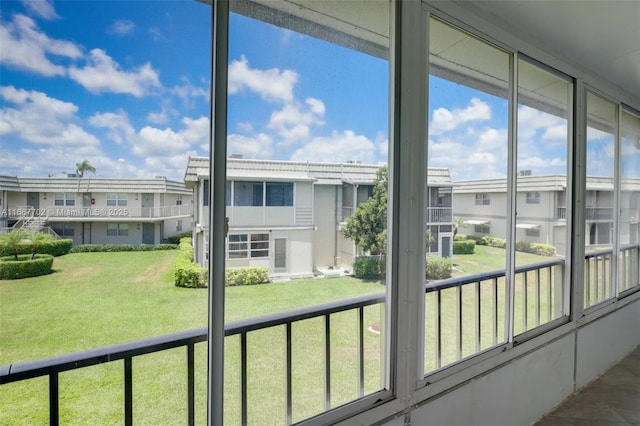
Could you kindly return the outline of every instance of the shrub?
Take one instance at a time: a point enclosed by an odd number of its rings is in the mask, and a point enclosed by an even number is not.
[[[469,237],[467,235],[459,233],[457,233],[454,237],[454,241],[460,241],[469,239]]]
[[[505,248],[506,246],[506,239],[497,238],[493,237],[482,237],[487,239],[487,245],[493,247],[501,248]]]
[[[439,280],[449,278],[451,277],[452,269],[452,264],[450,258],[444,258],[428,256],[426,262],[426,280]]]
[[[529,249],[530,247],[531,253],[532,253],[544,256],[554,256],[555,254],[555,247],[551,245],[539,243],[531,243]]]
[[[477,245],[488,245],[487,243],[488,241],[486,236],[484,237],[477,236],[473,235],[470,235],[466,237],[468,238],[466,239],[474,241],[476,244]]]
[[[39,254],[48,254],[56,257],[59,256],[64,255],[70,252],[72,247],[72,239],[62,239],[56,240],[52,239],[50,240],[44,240],[36,243],[36,252]],[[28,254],[32,253],[32,243],[27,241],[17,243],[18,254]],[[13,254],[10,248],[5,243],[0,243],[0,257],[8,256]]]
[[[193,235],[192,234],[191,232],[184,232],[172,236],[167,238],[165,243],[179,245],[181,239],[184,238],[189,238]]]
[[[383,256],[360,256],[355,259],[353,267],[354,269],[354,276],[363,279],[379,279],[383,277],[385,273],[386,261]]]
[[[173,244],[160,244],[156,245],[144,244],[137,245],[125,244],[83,244],[75,246],[71,249],[71,253],[103,252],[113,252],[136,251],[172,250],[177,249],[177,245]]]
[[[475,250],[475,245],[476,245],[475,241],[471,240],[454,240],[453,245],[453,254],[473,254]]]
[[[31,259],[31,254],[26,254],[18,256],[18,261],[15,261],[13,256],[8,256],[0,258],[0,279],[18,279],[45,275],[51,273],[51,270],[54,256],[47,254],[36,254],[34,259]]]
[[[174,278],[174,284],[179,287],[198,288],[207,287],[208,283],[208,269],[197,265],[193,260],[193,249],[190,237],[183,237],[180,241],[178,248],[180,252],[173,265],[172,271]]]
[[[225,275],[225,284],[229,286],[252,285],[260,284],[269,282],[268,268],[264,267],[248,267],[246,268],[237,268],[227,269]]]

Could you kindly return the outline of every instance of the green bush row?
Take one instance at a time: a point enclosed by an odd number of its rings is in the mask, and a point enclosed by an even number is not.
[[[476,245],[475,241],[471,240],[453,240],[453,255],[460,254],[473,254],[475,250],[475,245]]]
[[[61,239],[57,240],[51,239],[42,241],[35,243],[36,253],[43,254],[48,254],[56,257],[69,253],[72,247],[72,239]],[[32,254],[33,245],[31,242],[22,242],[17,245],[18,254]],[[0,257],[13,255],[13,253],[5,243],[0,243]]]
[[[192,237],[192,233],[190,232],[183,232],[167,238],[165,243],[179,245],[181,239],[184,238],[188,238]]]
[[[439,280],[446,279],[451,277],[452,269],[452,264],[450,258],[442,258],[433,256],[429,256],[426,260],[426,280]]]
[[[543,256],[555,256],[555,247],[551,245],[539,243],[531,243],[520,241],[516,241],[515,246],[516,251],[526,252]],[[501,248],[506,248],[506,240],[504,239],[486,236],[481,237],[475,236],[466,236],[467,240],[474,241],[476,245],[483,245]],[[454,254],[457,254],[455,250],[455,246],[458,241],[454,241]]]
[[[193,249],[190,237],[183,237],[180,241],[178,248],[180,252],[173,265],[172,271],[174,278],[174,284],[179,287],[196,288],[200,288],[207,287],[208,281],[208,269],[200,266],[195,263],[193,259]]]
[[[382,256],[360,256],[355,259],[353,267],[354,269],[354,275],[356,278],[367,279],[379,279],[384,277],[386,269],[386,259]]]
[[[13,255],[0,258],[0,279],[10,280],[45,275],[51,273],[54,256],[47,254],[36,254],[34,259],[31,259],[31,254],[19,255],[17,262],[15,261]]]
[[[264,267],[248,267],[246,268],[237,268],[227,269],[225,275],[225,284],[228,286],[253,285],[265,283],[269,282],[268,268]]]
[[[103,252],[114,252],[139,251],[173,250],[178,248],[177,244],[157,244],[159,245],[145,244],[136,245],[128,244],[84,244],[75,246],[71,249],[71,253]]]

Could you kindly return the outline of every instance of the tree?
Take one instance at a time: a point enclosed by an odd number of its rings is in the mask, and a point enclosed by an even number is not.
[[[388,170],[386,166],[382,166],[376,173],[376,178],[372,196],[365,202],[360,204],[354,213],[347,221],[343,232],[346,237],[353,240],[359,249],[370,252],[372,254],[384,254],[386,249],[387,196],[388,176]]]
[[[0,237],[0,241],[7,246],[14,256],[15,261],[18,261],[19,245],[24,240],[28,238],[27,234],[24,230],[20,229],[15,229],[10,232],[5,234]]]
[[[96,169],[91,164],[88,160],[84,160],[80,163],[76,163],[76,171],[78,178],[78,186],[77,191],[79,194],[80,190],[80,182],[81,178],[83,178],[85,173],[88,172],[95,173]]]
[[[31,258],[34,259],[37,251],[37,246],[41,243],[45,241],[49,241],[53,238],[49,235],[41,232],[34,232],[29,235],[28,234],[28,238],[31,242],[32,250],[32,254]]]

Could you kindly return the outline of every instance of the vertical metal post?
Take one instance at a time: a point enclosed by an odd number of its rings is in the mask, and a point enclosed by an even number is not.
[[[481,347],[481,282],[479,281],[475,284],[476,306],[476,349],[475,347],[476,353],[481,351]]]
[[[492,285],[492,309],[493,339],[493,346],[497,345],[498,337],[498,279],[494,277]]]
[[[49,374],[49,401],[50,423],[51,426],[55,426],[59,425],[59,389],[58,372],[53,372]]]
[[[462,359],[463,349],[463,342],[462,311],[462,285],[458,285],[456,288],[457,317],[456,323],[457,335],[457,358],[458,360]]]
[[[505,277],[506,289],[505,329],[507,341],[513,343],[515,316],[515,236],[516,215],[517,175],[516,171],[517,163],[517,134],[518,100],[518,58],[516,53],[509,56],[510,66],[508,101],[509,108],[508,115],[508,138],[507,195],[506,234],[507,240],[505,249],[506,253]]]
[[[360,307],[358,310],[358,328],[359,332],[358,334],[359,342],[358,346],[359,366],[359,398],[364,396],[364,337],[364,307]]]
[[[536,326],[540,326],[541,306],[541,276],[540,269],[536,269],[535,273],[536,279],[536,292],[535,297],[536,313],[535,311]]]
[[[195,424],[195,377],[194,360],[195,344],[190,342],[187,346],[187,398],[188,424],[191,426]]]
[[[330,314],[326,314],[325,317],[325,410],[327,411],[331,409],[331,350],[330,327]]]
[[[286,354],[285,352],[285,373],[286,413],[286,424],[287,426],[292,424],[292,350],[292,326],[291,322],[287,322],[285,326]]]
[[[523,307],[522,305],[522,318],[523,322],[522,329],[522,333],[528,329],[528,273],[524,271],[523,275],[522,292]]]
[[[248,423],[248,399],[247,382],[248,378],[247,369],[247,333],[243,331],[240,335],[240,350],[241,364],[240,375],[241,397],[241,422],[242,426],[246,426]]]
[[[437,369],[442,366],[442,338],[441,315],[442,310],[441,303],[441,291],[439,288],[436,292],[436,297],[435,322],[435,335],[434,337],[436,349],[435,351],[436,361],[435,365]]]
[[[125,426],[132,426],[133,422],[132,392],[132,358],[127,356],[124,360],[124,408]]]
[[[209,179],[210,183],[209,240],[210,255],[208,265],[209,269],[208,356],[208,396],[207,403],[208,425],[223,426],[224,354],[225,266],[225,221],[226,213],[225,192],[226,170],[227,96],[229,1],[225,0],[217,0],[212,3],[211,101],[210,124],[210,162]]]

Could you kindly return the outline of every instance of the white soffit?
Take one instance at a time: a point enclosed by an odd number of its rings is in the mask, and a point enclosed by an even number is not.
[[[559,0],[551,1],[529,0],[467,0],[498,18],[516,34],[551,53],[556,52],[617,85],[637,99],[640,99],[640,0]]]

